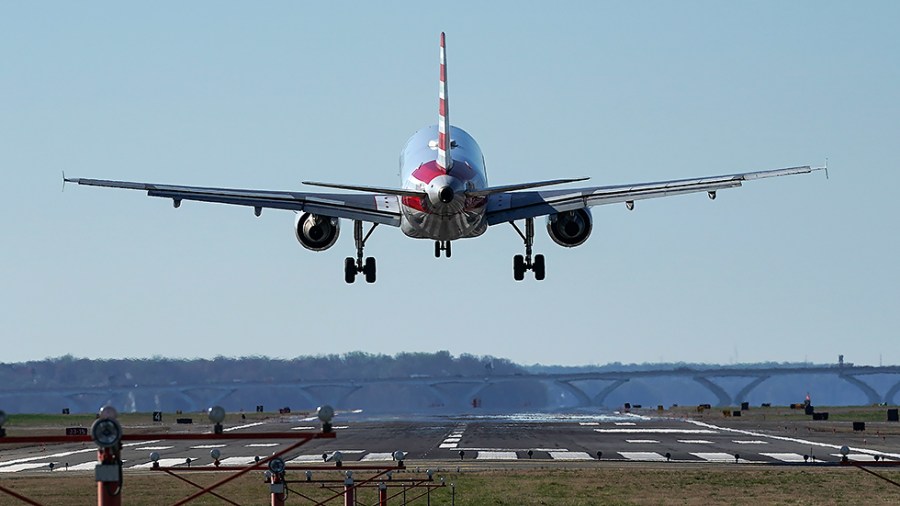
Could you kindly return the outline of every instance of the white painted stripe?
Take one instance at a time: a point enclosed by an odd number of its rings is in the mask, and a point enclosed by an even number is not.
[[[307,462],[323,462],[321,454],[317,455],[301,455],[296,457],[287,462],[309,463]]]
[[[205,449],[222,448],[228,446],[225,444],[204,444],[206,445],[202,445],[192,446],[189,448],[193,449]]]
[[[144,441],[128,443],[121,445],[124,447],[129,447],[145,445],[153,444],[161,442],[163,440],[152,440],[148,441]],[[82,449],[79,453],[83,451]]]
[[[627,444],[628,443],[641,444],[657,444],[661,441],[649,439],[626,439]]]
[[[760,440],[732,440],[733,443],[740,444],[741,444],[764,445],[769,443],[768,442]]]
[[[362,458],[361,461],[393,461],[393,453],[369,453]]]
[[[594,460],[587,452],[556,451],[554,452],[549,452],[551,458],[558,460]]]
[[[235,456],[233,457],[228,457],[220,459],[220,464],[224,466],[244,466],[256,462],[256,456]],[[265,456],[260,456],[261,461]]]
[[[529,450],[546,452],[557,451],[570,451],[566,448],[499,448],[477,447],[462,447],[458,449],[469,451],[474,451],[479,452],[484,451],[488,452],[495,451],[515,451],[526,452]]]
[[[839,445],[818,442],[790,437],[765,434],[752,431],[743,430],[717,426],[707,423],[694,420],[685,420],[685,422],[704,427],[754,437],[771,439],[799,443],[808,446],[812,446],[836,449],[841,449]],[[868,454],[873,456],[877,454],[883,457],[886,456],[895,459],[900,459],[900,454],[894,453],[889,453],[860,448],[851,448],[852,451]]]
[[[447,438],[443,441],[446,443],[451,443],[455,442],[456,443],[460,442],[461,438],[457,437],[450,437],[452,438]]]
[[[699,458],[712,462],[734,462],[735,460],[734,456],[730,454],[726,453],[690,453]],[[750,461],[749,461],[742,458],[738,459],[738,463],[749,463]]]
[[[223,432],[229,432],[262,425],[265,423],[263,422],[257,422],[255,423],[251,423],[223,429]]]
[[[91,461],[87,462],[69,466],[68,470],[63,467],[63,471],[74,471],[93,470],[98,463],[95,461]]]
[[[794,453],[760,453],[760,455],[778,460],[785,462],[797,463],[798,462],[805,462],[802,455]]]
[[[712,444],[712,442],[707,440],[701,440],[697,439],[697,440],[686,439],[684,440],[676,440],[680,443],[689,444]]]
[[[54,454],[37,456],[33,457],[16,459],[3,462],[0,462],[0,466],[4,466],[21,463],[52,459],[70,456],[71,455],[86,453],[96,453],[97,449],[95,448],[87,448],[79,450],[55,453]],[[158,442],[157,440],[152,442]],[[133,444],[129,446],[134,446]]]
[[[7,466],[0,469],[0,473],[10,473],[29,470],[42,468],[46,468],[49,472],[49,462],[39,463],[35,463],[23,463]]]
[[[458,448],[458,443],[443,443],[439,445],[439,448],[444,449]]]
[[[634,426],[637,424],[633,422],[615,422],[613,423],[617,426]]]
[[[175,447],[173,446],[148,446],[146,447],[133,448],[137,451],[158,450],[167,450]]]
[[[852,454],[848,454],[848,459],[852,461],[870,462],[874,462],[874,455],[870,454],[850,453]],[[832,454],[830,455],[839,459],[843,456],[839,454]],[[884,459],[880,458],[880,460],[892,460],[890,459]]]
[[[599,422],[579,422],[579,425],[584,426],[598,426],[599,424]]]
[[[637,434],[715,434],[718,432],[707,429],[694,429],[654,428],[611,428],[607,429],[592,429],[595,431],[601,433]]]
[[[158,462],[161,467],[183,466],[186,467],[185,460],[186,462],[186,458],[161,458]],[[148,469],[153,466],[153,462],[147,462],[145,463],[136,465],[129,468],[131,469]]]
[[[292,430],[314,430],[317,428],[313,426],[297,426],[299,427],[294,427],[290,429]]]
[[[666,458],[658,453],[652,452],[618,452],[621,456],[628,460],[645,461],[666,461]]]
[[[249,444],[246,444],[245,447],[274,447],[279,445],[282,443],[253,443]]]
[[[517,455],[515,451],[479,451],[477,455],[476,459],[483,460],[513,460],[517,459]]]

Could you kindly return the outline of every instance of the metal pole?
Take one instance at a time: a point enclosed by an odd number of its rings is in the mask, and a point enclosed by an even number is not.
[[[355,490],[353,483],[354,483],[352,478],[349,477],[345,479],[344,486],[344,506],[355,506],[354,494]]]
[[[98,464],[95,472],[97,483],[97,502],[98,506],[121,506],[121,494],[122,490],[121,473],[121,464],[115,457],[111,448],[98,449]],[[118,467],[118,477],[114,478],[107,473],[115,470]]]
[[[379,485],[379,506],[387,506],[387,485],[382,481]]]
[[[277,473],[272,475],[270,487],[271,495],[271,506],[285,506],[286,494],[286,486],[283,477],[280,473]]]
[[[451,506],[455,506],[455,484],[451,483]]]
[[[403,486],[403,506],[406,506],[407,504],[406,491],[407,488],[405,484]]]

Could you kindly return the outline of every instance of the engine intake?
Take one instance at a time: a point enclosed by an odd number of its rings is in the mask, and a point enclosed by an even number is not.
[[[583,244],[590,236],[592,229],[592,217],[590,211],[586,209],[579,209],[574,211],[570,211],[549,215],[547,219],[547,227],[548,233],[552,240],[562,247],[574,247]]]
[[[307,213],[303,213],[296,218],[295,223],[295,236],[302,246],[313,251],[323,251],[333,246],[338,238],[340,229],[340,219]]]

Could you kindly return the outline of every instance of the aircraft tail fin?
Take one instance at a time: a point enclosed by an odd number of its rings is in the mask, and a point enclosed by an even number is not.
[[[438,155],[437,162],[438,166],[445,170],[449,170],[452,166],[453,162],[451,152],[450,128],[448,98],[446,60],[445,33],[442,32],[440,38],[440,76],[439,99],[438,144]]]

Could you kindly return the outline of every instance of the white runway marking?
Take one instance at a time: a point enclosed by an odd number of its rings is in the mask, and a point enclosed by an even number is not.
[[[661,442],[657,440],[647,439],[628,439],[624,440],[628,443],[641,444],[657,444]]]
[[[310,462],[322,462],[323,460],[321,454],[317,455],[301,455],[296,457],[287,462],[309,463]]]
[[[680,443],[689,444],[712,444],[712,442],[707,440],[692,440],[687,439],[683,440],[676,440]]]
[[[192,446],[189,448],[193,449],[205,449],[222,448],[228,446],[225,444],[204,444],[206,445],[202,445]]]
[[[244,466],[255,462],[255,456],[236,456],[232,457],[228,457],[220,459],[220,464],[224,466]],[[264,459],[261,455],[260,460]]]
[[[392,461],[393,457],[392,453],[369,453],[362,458],[361,461]]]
[[[161,467],[183,466],[186,467],[185,462],[186,458],[161,458],[158,462]],[[153,465],[152,461],[147,463],[139,464],[131,467],[131,469],[150,469]]]
[[[46,455],[10,460],[11,461],[0,462],[0,466],[4,466],[28,462],[33,462],[39,460],[46,460],[70,456],[71,455],[86,453],[96,453],[96,447],[92,447],[74,451],[62,452]],[[129,446],[134,446],[133,444]]]
[[[69,466],[67,470],[64,466],[62,470],[66,471],[76,471],[89,470],[93,470],[98,463],[95,461],[87,462]]]
[[[555,451],[553,452],[549,452],[551,458],[559,460],[594,460],[588,453],[584,452],[560,451]]]
[[[666,461],[666,458],[658,453],[652,452],[618,452],[621,456],[628,460],[645,461]]]
[[[607,429],[592,429],[595,431],[601,433],[639,434],[717,434],[717,431],[706,429],[686,429],[664,428],[611,428]]]
[[[457,448],[458,444],[459,443],[443,443],[439,445],[440,450],[441,449],[448,449]]]
[[[848,455],[848,459],[852,461],[869,462],[874,462],[874,455],[870,454],[856,454],[852,453]],[[839,454],[832,454],[830,455],[839,459],[843,456]],[[890,459],[882,459],[880,456],[880,460],[892,460]]]
[[[831,448],[836,450],[841,449],[839,445],[811,441],[802,439],[783,436],[770,435],[756,432],[716,426],[711,424],[694,420],[685,420],[685,422],[704,427],[754,437],[771,439],[799,443],[808,446]],[[886,456],[895,459],[900,459],[900,454],[894,453],[888,453],[860,448],[851,448],[852,451],[868,454],[873,456],[877,454],[883,457]]]
[[[251,423],[223,429],[223,432],[229,432],[233,431],[257,426],[262,425],[265,423],[263,422],[254,422],[256,423]]]
[[[633,422],[615,422],[613,423],[617,426],[634,426],[637,424]]]
[[[246,444],[245,447],[272,447],[280,445],[280,443],[252,443],[250,444]]]
[[[460,442],[461,438],[459,437],[449,437],[451,438],[447,438],[443,441],[446,443],[456,443]]]
[[[175,447],[173,446],[145,446],[147,447],[142,447],[134,448],[134,450],[140,451],[144,451],[151,450],[149,451],[158,450],[167,450]]]
[[[292,430],[313,430],[317,429],[316,427],[312,426],[297,426],[299,427],[294,427],[290,429]]]
[[[746,444],[763,445],[768,444],[768,442],[760,440],[732,440],[733,443],[740,444]]]
[[[476,459],[485,460],[513,460],[517,459],[517,455],[515,451],[479,451],[477,455]]]
[[[49,472],[49,462],[45,462],[43,463],[23,463],[7,466],[0,469],[0,473],[10,473],[28,470],[42,468],[46,468]]]
[[[579,422],[579,425],[584,426],[598,426],[599,424],[599,422]]]
[[[802,455],[794,453],[760,453],[760,455],[778,460],[785,462],[795,463],[800,462],[805,462]]]
[[[690,453],[693,455],[704,460],[712,462],[734,462],[735,460],[734,455],[726,453]],[[738,463],[749,463],[750,461],[749,461],[742,458],[738,459]]]

